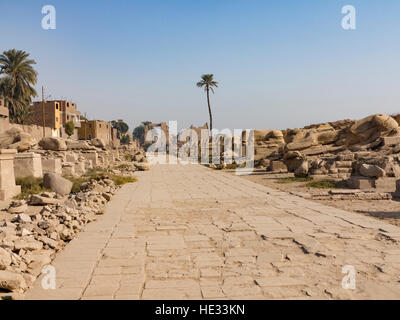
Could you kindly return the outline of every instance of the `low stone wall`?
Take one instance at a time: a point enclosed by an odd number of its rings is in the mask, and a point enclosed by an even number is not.
[[[42,126],[34,125],[26,125],[10,123],[7,121],[3,121],[1,122],[0,123],[0,132],[6,131],[7,130],[11,128],[19,128],[25,132],[31,135],[34,139],[38,141],[42,139],[43,137],[43,128]],[[60,134],[59,130],[57,130],[47,127],[45,127],[45,133],[46,137],[59,137],[60,135]],[[77,128],[75,128],[74,133],[69,139],[78,140]],[[68,136],[65,132],[65,128],[61,128],[61,136],[66,139]]]

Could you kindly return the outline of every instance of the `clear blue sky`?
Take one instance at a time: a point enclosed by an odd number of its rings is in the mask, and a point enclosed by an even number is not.
[[[360,118],[372,113],[387,113],[400,112],[400,0],[273,0],[144,0],[140,1],[70,0],[0,0],[1,16],[0,50],[15,48],[28,51],[36,61],[39,74],[38,90],[42,84],[53,98],[66,97],[75,101],[82,112],[87,112],[88,117],[109,120],[123,118],[132,126],[144,120],[157,121],[178,120],[179,127],[204,124],[208,119],[205,95],[195,84],[202,73],[213,73],[220,85],[212,99],[215,128],[277,128],[300,127],[312,123],[351,118]],[[349,3],[357,8],[357,31],[346,31],[341,28],[341,7]],[[57,30],[44,31],[41,27],[41,7],[48,4],[55,5],[57,12]]]

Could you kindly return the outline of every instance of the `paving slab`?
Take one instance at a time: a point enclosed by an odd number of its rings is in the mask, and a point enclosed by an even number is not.
[[[317,203],[254,183],[237,176],[191,164],[187,165],[154,165],[150,171],[137,172],[138,182],[126,185],[118,191],[106,208],[105,214],[85,228],[56,258],[52,263],[56,271],[56,290],[43,290],[40,276],[26,295],[26,299],[288,299],[400,299],[400,252],[398,245],[400,238],[400,228],[377,220]],[[342,283],[348,274],[342,272],[344,266],[354,267],[355,289],[343,288]]]

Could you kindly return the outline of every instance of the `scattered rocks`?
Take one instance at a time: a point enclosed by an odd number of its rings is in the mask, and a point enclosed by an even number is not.
[[[12,214],[17,214],[24,213],[28,208],[28,206],[25,200],[17,200],[11,202],[10,206],[7,211]]]
[[[13,272],[7,271],[0,271],[0,289],[12,291],[17,290],[22,290],[26,289],[26,283],[22,275]]]
[[[131,148],[125,146],[119,150],[109,150],[101,139],[95,139],[90,142],[82,141],[66,140],[58,138],[43,138],[39,144],[39,148],[34,151],[41,155],[47,165],[43,180],[43,186],[51,191],[38,194],[32,194],[29,200],[16,200],[11,202],[6,215],[0,219],[0,298],[13,298],[24,292],[33,282],[40,273],[43,267],[51,262],[57,252],[63,249],[86,225],[105,213],[104,208],[107,202],[110,201],[119,187],[114,182],[111,171],[119,171],[113,174],[131,176],[135,170],[149,170],[150,166],[146,161],[142,152],[138,152],[136,147]],[[79,193],[70,193],[74,183],[60,176],[61,172],[68,173],[72,175],[84,175],[87,170],[100,167],[106,173],[99,175],[95,174],[93,179],[83,184]],[[20,130],[12,130],[6,134],[0,134],[0,145],[5,148],[16,141],[15,136],[19,136],[26,143],[28,137]],[[137,155],[137,162],[127,162],[121,163],[121,157],[125,159],[124,153]],[[29,205],[42,207],[41,209],[29,207]],[[119,160],[118,166],[115,164]]]
[[[7,251],[4,249],[0,247],[0,270],[4,270],[9,267],[12,261],[11,258],[11,254]]]
[[[60,202],[60,200],[45,196],[42,192],[42,194],[38,195],[37,194],[31,195],[29,202],[30,205],[50,205],[59,204]]]
[[[13,217],[12,222],[25,223],[30,223],[32,221],[29,215],[25,214],[18,214],[14,219]]]

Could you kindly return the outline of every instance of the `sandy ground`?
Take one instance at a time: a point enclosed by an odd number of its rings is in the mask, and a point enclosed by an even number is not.
[[[355,212],[379,219],[382,219],[389,223],[400,226],[400,201],[392,200],[315,200],[311,200],[313,201],[348,211]],[[242,177],[256,183],[277,189],[286,192],[292,192],[313,194],[317,194],[322,191],[327,191],[330,189],[319,189],[306,187],[306,182],[295,182],[282,184],[276,182],[280,179],[294,176],[290,173],[277,173],[265,172],[265,170],[256,169],[253,173]],[[233,174],[234,174],[234,170],[224,170]]]

